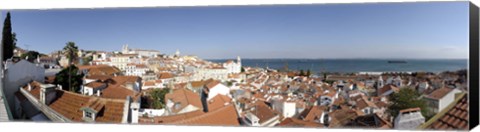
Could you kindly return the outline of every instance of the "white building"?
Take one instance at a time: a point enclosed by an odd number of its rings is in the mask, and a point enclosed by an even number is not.
[[[218,81],[213,81],[211,82],[206,85],[206,89],[208,96],[207,101],[211,99],[217,95],[220,94],[225,95],[231,98],[233,97],[230,94],[230,89],[226,86],[222,84]]]
[[[239,73],[241,72],[241,68],[242,66],[240,57],[238,56],[237,58],[237,62],[232,62],[234,61],[230,60],[223,64],[223,66],[227,69],[227,73],[231,74],[232,73]]]
[[[455,100],[455,95],[456,93],[460,93],[461,91],[457,89],[446,88],[442,88],[434,91],[428,95],[423,98],[427,101],[427,106],[430,108],[431,112],[437,113],[445,108]]]
[[[274,100],[273,110],[275,110],[279,112],[283,115],[283,117],[287,118],[294,117],[292,116],[296,115],[296,102],[292,101],[276,100]]]
[[[161,53],[159,51],[155,50],[151,50],[135,49],[130,49],[127,44],[122,47],[122,54],[137,54],[144,57],[156,57],[160,55]]]
[[[127,66],[125,70],[125,75],[132,76],[138,76],[142,77],[144,75],[150,70],[146,65],[142,64],[127,64]]]
[[[19,87],[27,84],[32,81],[43,82],[44,82],[45,78],[45,69],[41,66],[31,63],[30,62],[25,60],[21,60],[17,62],[14,62],[10,59],[6,61],[6,62],[3,85],[4,85],[4,94],[8,102],[12,102],[13,103],[9,103],[9,108],[14,108],[15,95],[15,92],[19,91]],[[14,110],[13,112],[12,110],[13,114],[15,114]]]
[[[135,54],[121,54],[123,55],[118,55],[110,57],[111,62],[110,65],[113,66],[117,67],[118,68],[122,71],[125,71],[127,69],[127,65],[133,63],[135,59],[138,56]]]
[[[419,126],[423,124],[425,121],[425,119],[421,113],[421,109],[419,108],[412,108],[408,109],[400,110],[398,115],[395,119],[394,124],[394,128],[397,129],[405,130],[406,129],[415,129]]]
[[[194,73],[194,80],[204,80],[211,79],[220,80],[224,81],[228,79],[228,71],[226,68],[220,67],[210,67],[206,68],[200,68],[196,69],[196,73]]]

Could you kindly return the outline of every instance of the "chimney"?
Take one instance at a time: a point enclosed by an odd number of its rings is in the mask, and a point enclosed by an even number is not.
[[[30,83],[28,83],[28,91],[31,91],[32,89],[32,87]]]
[[[54,99],[55,99],[56,94],[55,93],[56,88],[55,85],[49,84],[40,84],[40,102],[46,105],[47,105]]]

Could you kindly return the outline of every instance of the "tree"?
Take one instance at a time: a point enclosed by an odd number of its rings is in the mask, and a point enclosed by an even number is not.
[[[165,107],[165,95],[170,92],[170,89],[168,88],[164,88],[162,89],[155,89],[149,93],[150,96],[153,101],[152,100],[151,106],[152,108],[157,109],[161,109]]]
[[[66,56],[68,59],[68,64],[70,65],[75,61],[77,60],[78,56],[78,48],[75,44],[74,42],[67,42],[65,47],[63,48],[63,52]]]
[[[37,57],[41,54],[36,51],[28,51],[28,52],[21,55],[20,58],[25,59],[28,57],[27,61],[33,62],[36,58],[37,60]]]
[[[305,74],[303,70],[304,69],[300,70],[299,76],[305,76]]]
[[[71,65],[66,68],[65,68],[58,73],[57,73],[55,77],[54,84],[56,84],[61,85],[63,90],[71,91],[74,92],[78,92],[83,82],[83,79],[82,79],[84,75],[83,73],[79,73],[79,69],[74,65]]]
[[[16,41],[16,35],[13,33],[12,32],[10,12],[8,12],[6,17],[4,23],[2,34],[2,38],[1,45],[3,45],[3,56],[2,61],[7,59],[13,57],[13,53]]]
[[[311,71],[312,70],[308,69],[306,75],[306,76],[310,76],[311,75]]]
[[[93,60],[93,56],[90,56],[82,58],[82,60],[83,64],[81,65],[87,65]]]
[[[389,96],[389,101],[390,99],[391,103],[388,107],[388,110],[391,116],[396,117],[398,114],[400,110],[419,107],[421,110],[422,115],[427,116],[429,115],[427,106],[425,101],[421,98],[421,94],[416,91],[415,89],[407,87],[403,88],[402,87],[398,93],[394,93]]]
[[[245,72],[245,68],[243,67],[241,67],[241,72],[244,73]]]

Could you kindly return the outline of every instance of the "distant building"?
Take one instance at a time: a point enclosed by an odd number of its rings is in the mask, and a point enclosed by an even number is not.
[[[151,50],[135,49],[131,49],[127,46],[129,45],[127,44],[122,47],[122,54],[137,54],[144,57],[156,57],[160,55],[161,55],[160,51],[155,50]]]
[[[238,55],[237,60],[237,62],[232,62],[234,61],[230,60],[223,64],[223,66],[227,69],[227,73],[231,74],[234,73],[239,73],[241,72],[241,68],[242,66],[240,57]]]

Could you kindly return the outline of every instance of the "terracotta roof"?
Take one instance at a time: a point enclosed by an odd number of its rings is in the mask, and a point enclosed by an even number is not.
[[[212,81],[206,84],[206,86],[209,90],[210,89],[214,87],[219,84],[220,84],[220,81],[216,80],[215,80],[213,81]]]
[[[182,120],[176,121],[178,122],[174,122],[171,124],[186,125],[209,125],[230,126],[239,126],[240,124],[238,118],[237,112],[233,104],[231,104],[216,110],[197,116],[188,119]]]
[[[160,116],[152,118],[150,118],[140,117],[139,123],[154,123],[164,124],[187,125],[207,125],[230,126],[239,126],[240,124],[238,120],[238,116],[234,106],[235,105],[231,104],[224,107],[205,113],[201,110],[169,116]]]
[[[172,78],[175,76],[171,73],[165,72],[161,73],[159,73],[158,76],[159,79],[167,79]]]
[[[308,112],[308,113],[303,120],[308,121],[312,121],[317,120],[321,118],[322,114],[326,108],[325,106],[313,106]]]
[[[279,115],[262,101],[257,101],[252,108],[254,110],[250,109],[250,112],[259,118],[259,122],[260,124],[273,118]]]
[[[134,91],[119,85],[110,85],[103,90],[101,92],[101,97],[115,99],[126,99],[127,96],[134,98],[139,94],[140,94],[140,92],[136,92]]]
[[[437,100],[442,98],[446,95],[451,91],[454,89],[446,88],[441,88],[439,89],[438,89],[429,94],[427,97],[433,99],[437,99]]]
[[[366,128],[376,128],[387,129],[391,129],[393,125],[389,122],[378,115],[376,114],[369,114],[371,115],[359,116],[357,117],[350,122],[345,125],[345,127],[350,127],[359,128],[357,127]]]
[[[376,106],[375,105],[375,104],[369,101],[368,102],[365,98],[361,98],[356,101],[356,106],[359,110],[363,109],[367,107],[378,107]]]
[[[85,78],[90,79],[96,80],[105,81],[109,79],[112,79],[113,77],[114,76],[104,75],[90,75]]]
[[[434,122],[430,124],[426,127],[427,129],[444,130],[456,129],[457,130],[468,130],[469,128],[469,112],[468,107],[469,107],[467,95],[463,93],[463,97],[462,97],[452,104],[453,106],[452,108],[444,110],[446,112],[434,121]],[[436,116],[431,119],[433,119],[438,116]],[[441,113],[444,111],[440,112]]]
[[[402,113],[411,112],[419,111],[422,110],[418,107],[416,107],[414,108],[403,109],[398,112],[400,113]]]
[[[155,86],[155,81],[147,81],[145,82],[144,82],[143,86]]]
[[[96,113],[100,112],[104,107],[106,102],[105,100],[102,100],[98,98],[93,98],[89,100],[86,105],[83,106],[82,109],[85,108],[91,109],[92,110]]]
[[[82,122],[83,112],[81,109],[83,107],[90,107],[95,110],[99,112],[96,117],[96,122],[104,122],[121,123],[123,116],[124,100],[111,100],[82,95],[69,92],[61,90],[57,90],[57,99],[52,102],[49,106],[54,110],[69,119],[76,122]]]
[[[340,110],[336,110],[328,114],[331,119],[329,126],[330,128],[341,127],[345,125],[358,116],[358,113],[356,111],[349,109],[338,109]]]
[[[293,118],[287,118],[281,122],[276,126],[287,127],[318,127],[322,128],[324,127],[323,124],[318,123],[309,121],[305,121]]]
[[[141,81],[141,78],[137,76],[117,76],[112,79],[115,81],[111,84],[116,85],[124,85],[128,83],[133,83]]]
[[[45,83],[50,84],[54,83],[56,76],[54,75],[50,76],[46,76],[45,79]]]
[[[205,81],[194,81],[190,82],[191,86],[195,88],[199,87],[203,87],[205,85]]]
[[[231,104],[232,99],[229,97],[221,94],[217,94],[216,96],[209,100],[208,101],[208,111],[213,111],[220,108],[227,106],[225,105]]]
[[[90,87],[94,89],[97,89],[101,87],[107,85],[105,83],[97,82],[91,82],[87,84],[84,86]]]
[[[203,107],[200,96],[192,91],[189,90],[184,88],[178,88],[180,89],[176,89],[171,93],[169,93],[165,95],[165,98],[166,104],[168,100],[170,100],[175,103],[179,103],[180,105],[180,107],[176,108],[172,108],[172,111],[176,113],[177,112],[181,110],[185,107],[189,105],[192,105],[201,109],[202,111],[203,109]]]
[[[106,65],[81,65],[83,66],[78,66],[79,70],[88,70],[88,75],[108,75],[113,76],[114,74],[118,74],[122,71],[115,67]]]
[[[195,111],[186,113],[179,114],[167,116],[159,116],[151,118],[145,117],[140,117],[139,119],[139,123],[148,124],[148,123],[152,123],[165,124],[163,123],[169,124],[182,120],[188,119],[194,117],[204,114],[205,113],[201,110],[199,110]]]
[[[31,87],[31,91],[29,91],[31,95],[38,99],[40,98],[40,91],[41,87],[40,85],[42,84],[36,81],[33,81],[29,83]],[[28,91],[28,85],[27,85],[23,87],[24,89]]]
[[[383,87],[379,89],[378,90],[379,95],[383,94],[388,91],[390,90],[394,90],[396,92],[400,91],[398,90],[400,89],[396,87],[393,85],[390,84],[386,85]]]

